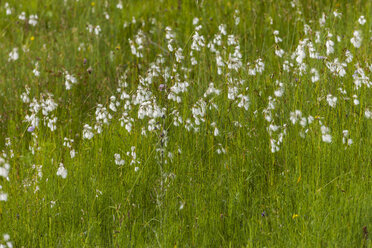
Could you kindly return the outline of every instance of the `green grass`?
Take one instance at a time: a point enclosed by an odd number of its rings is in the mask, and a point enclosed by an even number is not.
[[[372,111],[371,79],[372,75],[371,1],[296,1],[293,8],[289,1],[188,1],[184,0],[142,1],[122,0],[123,9],[116,8],[119,1],[30,0],[26,1],[8,1],[11,14],[7,15],[5,3],[0,4],[0,156],[10,167],[8,178],[0,177],[0,194],[7,193],[8,201],[0,201],[0,235],[9,233],[13,247],[372,247],[372,126],[368,111]],[[219,24],[226,24],[227,35],[233,34],[239,44],[242,66],[236,70],[227,68],[227,62],[234,53],[237,45],[228,45],[226,36],[222,36],[222,45],[216,47],[225,63],[219,75],[215,55],[207,46],[219,31]],[[27,130],[33,125],[25,119],[32,113],[31,102],[46,100],[49,94],[57,106],[44,117],[40,109],[36,115],[41,121],[32,133]],[[323,59],[312,59],[306,46],[305,69],[302,73],[293,55],[300,42],[307,39]],[[134,100],[134,95],[147,93],[150,98],[138,101],[145,106],[156,107],[163,113],[140,119],[141,108]],[[346,60],[346,49],[353,55],[352,61],[345,64],[346,75],[342,77],[327,69],[327,63]],[[112,117],[99,133],[95,129],[97,104],[101,104]],[[179,63],[173,53],[167,49],[166,27],[170,27],[175,35],[172,45],[175,50],[182,47],[184,59]],[[202,28],[197,32],[204,37],[205,46],[190,54],[196,27],[192,22],[196,16]],[[142,59],[132,54],[129,39],[135,42],[139,29],[144,33]],[[178,94],[180,103],[167,98],[177,82],[188,82],[187,91]],[[359,88],[354,83],[357,65],[368,78]],[[258,57],[265,63],[264,71],[255,75],[249,73]],[[350,41],[355,30],[359,30],[363,39],[358,49]],[[133,118],[130,133],[121,124],[122,113],[127,113],[126,119]],[[329,32],[334,43],[334,53],[326,54],[326,42]],[[329,127],[332,143],[322,141],[322,127]],[[94,134],[90,140],[83,137],[84,124],[91,126]],[[68,73],[77,79],[68,91],[64,83]],[[220,93],[203,96],[212,81]],[[100,35],[88,32],[88,24],[101,27]],[[130,110],[120,98],[123,89],[129,96]],[[205,104],[204,116],[195,116],[195,107],[201,105]],[[61,162],[67,171],[67,178],[56,175]],[[250,98],[248,109],[238,105],[242,96]],[[111,96],[120,102],[116,112],[110,109]],[[52,131],[47,125],[52,117],[57,117],[56,130]],[[302,113],[294,125],[290,118],[295,109]],[[329,94],[338,98],[334,108],[326,101]],[[319,71],[319,81],[312,83],[312,67]],[[352,145],[343,144],[343,130],[349,130],[346,139],[352,139]],[[9,53],[16,47],[20,58],[11,61]],[[23,102],[21,96],[28,86],[30,103]],[[34,27],[28,23],[29,17],[36,14],[39,20]],[[275,44],[273,31],[278,29],[282,42]],[[119,165],[115,164],[115,154],[119,154],[126,163]],[[299,121],[310,116],[315,119],[302,127]],[[277,82],[283,83],[283,96],[274,95],[280,87]],[[285,61],[293,64],[289,72],[282,69]],[[284,49],[283,57],[275,56],[275,49]],[[272,139],[279,142],[277,151],[273,153]],[[65,137],[73,140],[70,148],[64,145]],[[324,12],[327,18],[323,26],[318,22]],[[234,100],[230,100],[233,86],[238,90]],[[179,116],[183,122],[176,126],[173,119]],[[362,14],[367,22],[362,26],[358,21]],[[160,70],[155,77],[148,76],[155,71],[154,66]],[[19,20],[20,12],[25,12],[26,20]],[[311,29],[306,35],[303,24],[309,25]],[[269,131],[270,124],[278,126],[278,130]],[[36,61],[39,77],[33,74]],[[340,19],[332,13],[336,11],[342,14]],[[235,16],[240,16],[240,23],[235,24]],[[315,42],[317,30],[321,41]],[[198,65],[190,63],[193,55]],[[119,85],[125,82],[129,85],[125,89]],[[355,94],[360,104],[353,103]],[[73,149],[76,153],[75,158],[69,153]],[[165,60],[158,64],[159,55]],[[1,235],[0,245],[6,243]],[[137,155],[133,159],[132,146]],[[195,129],[189,127],[188,118]]]

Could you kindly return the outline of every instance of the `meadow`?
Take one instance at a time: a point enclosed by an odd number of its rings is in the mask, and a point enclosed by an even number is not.
[[[0,247],[294,247],[372,247],[372,81],[372,2],[368,1],[180,0],[139,1],[121,0],[106,1],[90,0],[8,0],[0,5]]]

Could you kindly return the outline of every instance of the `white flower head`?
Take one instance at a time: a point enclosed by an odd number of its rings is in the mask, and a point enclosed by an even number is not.
[[[6,11],[6,15],[11,15],[12,13],[12,9],[10,7],[8,2],[6,2],[4,8],[5,6]]]
[[[271,152],[274,153],[279,151],[280,149],[278,145],[278,142],[276,140],[272,139],[270,139],[270,144]]]
[[[115,162],[115,164],[120,166],[125,164],[125,161],[122,159],[121,158],[120,154],[114,154]]]
[[[197,25],[199,22],[199,20],[196,16],[193,20],[193,25]]]
[[[122,1],[119,1],[117,5],[116,4],[116,8],[121,9],[123,8]]]
[[[14,61],[18,60],[19,56],[18,52],[18,48],[13,48],[13,49],[9,54],[9,55],[8,61],[11,62],[9,61]]]
[[[359,48],[361,46],[362,40],[361,32],[357,30],[355,31],[354,31],[353,35],[354,35],[350,40],[354,47]]]
[[[327,143],[331,143],[332,141],[332,136],[329,134],[330,130],[329,128],[323,125],[321,127],[322,138],[323,142]]]
[[[361,18],[358,19],[359,24],[364,25],[366,22],[366,20],[364,16],[363,15],[359,17]]]
[[[56,174],[64,179],[67,177],[67,171],[62,163],[60,163],[59,167]]]
[[[3,235],[4,241],[9,241],[10,239],[10,235],[9,234],[5,234]]]
[[[331,143],[332,141],[332,136],[329,134],[325,134],[321,136],[323,137],[322,138],[323,142],[327,143]]]
[[[294,112],[290,112],[290,119],[293,125],[297,123],[295,122],[299,121],[297,120],[302,117],[302,112],[299,110],[295,110]]]
[[[219,28],[220,33],[223,35],[227,35],[226,28],[226,24],[220,24],[218,28]]]
[[[331,40],[327,40],[326,43],[326,48],[327,52],[326,50],[327,55],[334,53],[334,49],[333,45],[334,47],[334,42]]]
[[[38,16],[36,15],[30,15],[29,20],[29,24],[33,26],[37,26],[36,25],[38,22]]]
[[[337,97],[333,96],[330,94],[328,94],[327,97],[327,101],[329,105],[333,108],[336,106],[337,101]]]
[[[365,116],[367,119],[371,119],[372,116],[372,112],[368,109],[366,109],[365,112]]]
[[[275,49],[275,55],[279,56],[277,57],[282,57],[284,54],[285,53],[283,49]]]
[[[314,83],[318,81],[319,81],[319,72],[314,68],[312,68],[310,72],[312,73],[310,74],[313,74],[311,78],[311,81]]]
[[[341,18],[342,14],[343,13],[341,13],[336,10],[333,12],[333,15],[337,18]]]
[[[19,20],[23,20],[23,22],[26,18],[26,16],[25,12],[23,12],[18,16]]]
[[[89,140],[93,138],[94,135],[92,131],[92,127],[91,127],[87,124],[84,125],[83,134],[83,138],[85,139],[89,139]]]
[[[4,193],[0,193],[0,201],[7,201],[8,198],[8,194]]]

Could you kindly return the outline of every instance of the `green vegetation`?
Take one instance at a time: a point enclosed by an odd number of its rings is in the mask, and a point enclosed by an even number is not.
[[[0,157],[0,247],[372,247],[372,90],[372,20],[371,1],[268,1],[186,0],[162,1],[11,0],[0,3]]]

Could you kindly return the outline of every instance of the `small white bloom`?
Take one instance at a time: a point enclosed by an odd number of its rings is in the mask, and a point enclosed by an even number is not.
[[[178,48],[175,53],[176,61],[179,63],[184,59],[183,52],[182,48]]]
[[[314,83],[318,81],[319,81],[319,72],[314,68],[312,68],[310,72],[313,74],[311,78],[312,82]]]
[[[329,131],[329,128],[323,125],[322,124],[321,129],[322,134],[326,134],[329,133],[330,129]]]
[[[353,56],[349,50],[346,50],[345,54],[346,58],[345,62],[349,63],[353,60]]]
[[[101,29],[99,25],[97,25],[94,29],[94,33],[97,35],[99,35],[101,31]]]
[[[4,193],[0,193],[0,201],[7,201],[8,198],[8,194]]]
[[[29,24],[33,26],[37,26],[36,25],[38,22],[38,16],[36,15],[30,15],[29,20]]]
[[[56,129],[56,127],[57,117],[51,118],[48,117],[44,118],[48,121],[47,125],[50,129],[51,131],[55,131]]]
[[[33,74],[37,77],[41,76],[40,75],[40,73],[37,69],[36,67],[33,71]]]
[[[122,3],[120,0],[116,6],[118,9],[122,9],[123,7]]]
[[[70,157],[73,158],[76,156],[76,153],[74,149],[73,148],[70,152]]]
[[[314,120],[314,117],[310,115],[307,120],[310,125]]]
[[[214,132],[214,136],[218,136],[219,134],[219,129],[218,131],[217,127],[215,127]]]
[[[359,17],[361,18],[358,19],[358,22],[362,25],[364,25],[366,22],[366,20],[364,16],[363,15]]]
[[[327,40],[326,43],[326,48],[327,52],[326,50],[327,55],[332,54],[334,52],[334,48],[333,45],[334,47],[334,42],[331,40]]]
[[[121,159],[121,158],[120,154],[114,154],[115,162],[115,164],[120,166],[125,164],[125,161]]]
[[[319,20],[320,25],[321,27],[324,26],[324,25],[326,21],[326,17],[325,13],[322,13],[322,16]]]
[[[338,12],[337,11],[336,9],[333,13],[336,18],[341,18],[342,13]]]
[[[245,96],[241,94],[237,96],[239,97],[237,98],[240,98],[240,100],[238,104],[238,107],[241,108],[243,107],[245,110],[248,110],[250,102],[249,97],[247,96]]]
[[[293,125],[296,124],[297,120],[302,117],[302,112],[299,110],[295,110],[294,112],[290,112],[290,119]]]
[[[92,128],[87,124],[84,125],[83,134],[83,138],[85,139],[89,139],[93,138],[94,134],[93,135]]]
[[[218,28],[219,28],[219,30],[222,35],[226,35],[227,34],[226,29],[226,24],[220,24]]]
[[[56,176],[61,176],[64,180],[67,176],[67,171],[62,163],[60,163],[59,167],[56,174],[58,175]]]
[[[362,39],[361,32],[357,30],[356,31],[355,30],[353,34],[354,36],[350,39],[351,43],[355,46],[353,47],[359,48],[361,45]]]
[[[19,56],[18,52],[18,48],[13,48],[13,49],[9,54],[9,55],[8,61],[11,62],[9,61],[14,61],[18,60]]]
[[[23,22],[26,18],[26,16],[25,12],[23,12],[18,16],[19,20],[23,20]]]
[[[323,125],[321,127],[322,138],[323,142],[330,143],[332,142],[332,136],[329,134],[330,130],[329,128]]]
[[[332,141],[332,136],[329,134],[324,134],[326,135],[322,135],[322,138],[323,142],[327,143],[331,143]]]
[[[328,94],[327,97],[327,101],[329,105],[333,108],[336,106],[337,101],[337,97],[335,97],[330,94]]]
[[[12,10],[9,5],[8,2],[6,2],[4,8],[5,6],[6,11],[6,15],[11,15],[12,14]]]
[[[199,20],[196,16],[193,20],[193,25],[197,25],[199,21]]]
[[[371,119],[372,116],[372,112],[368,109],[366,109],[365,112],[365,116],[367,119]]]
[[[280,88],[274,92],[274,95],[277,97],[281,97],[284,93],[284,88]]]
[[[5,234],[3,235],[4,241],[9,241],[10,239],[10,235],[9,234]]]
[[[269,128],[269,133],[272,132],[276,132],[280,127],[276,125],[270,124],[268,130]]]
[[[270,142],[271,152],[274,153],[279,151],[279,146],[275,143],[277,143],[274,139],[270,139]]]
[[[348,137],[349,133],[349,131],[347,130],[343,130],[343,135],[344,137]]]
[[[193,57],[191,57],[191,63],[192,65],[196,65],[197,64],[197,60]]]
[[[0,176],[6,178],[8,177],[9,169],[4,166],[5,167],[0,167]]]
[[[275,55],[279,56],[277,57],[282,57],[284,54],[285,53],[283,49],[275,49]]]
[[[304,127],[307,125],[307,121],[306,117],[302,117],[300,121],[300,125]]]
[[[101,191],[98,189],[96,189],[96,198],[98,198],[100,194],[101,196],[103,194],[102,191]]]
[[[77,79],[74,76],[70,74],[66,71],[65,72],[65,84],[66,90],[70,90],[72,86],[72,85],[77,83]]]

